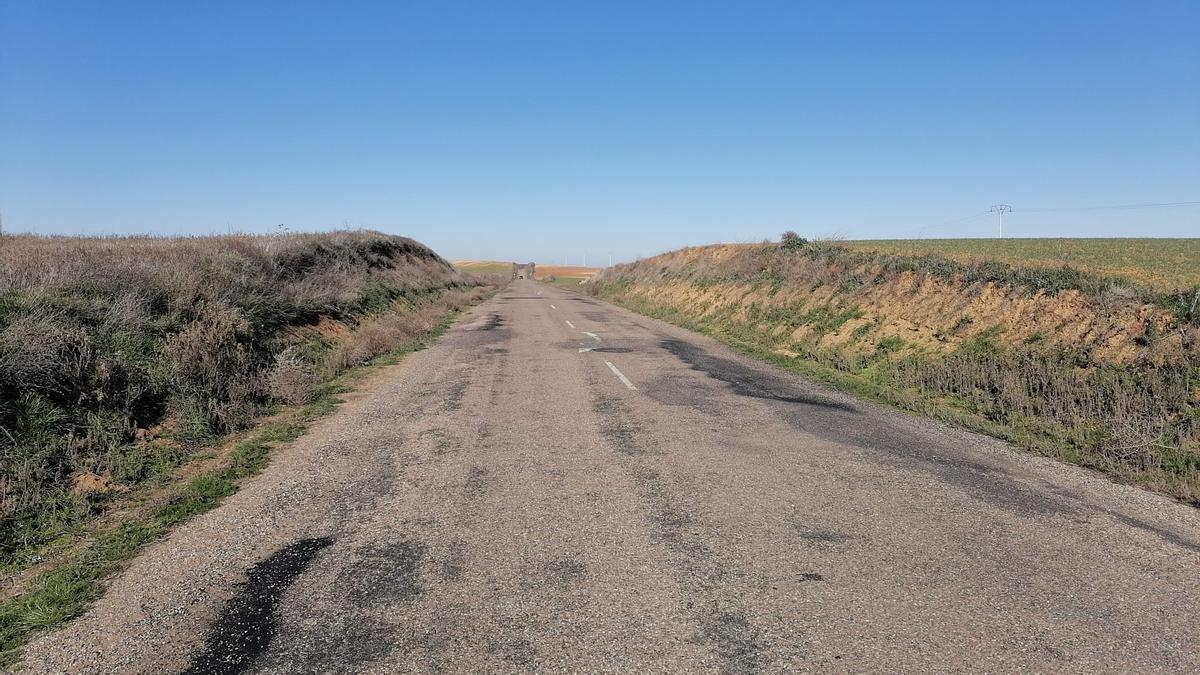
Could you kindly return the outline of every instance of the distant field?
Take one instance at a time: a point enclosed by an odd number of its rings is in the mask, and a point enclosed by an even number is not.
[[[902,254],[937,254],[963,261],[994,259],[1017,265],[1061,266],[1066,265],[1100,274],[1123,277],[1148,284],[1163,291],[1200,286],[1200,239],[1048,239],[960,239],[900,240],[869,240],[840,242],[851,249]]]
[[[543,265],[539,264],[536,268],[536,275],[538,279],[544,279],[552,275],[555,279],[555,283],[561,285],[577,285],[582,281],[589,278],[598,272],[599,268],[577,266]]]
[[[549,276],[555,276],[555,284],[566,285],[577,285],[584,279],[589,278],[598,272],[600,268],[577,266],[568,266],[537,263],[536,268],[536,275],[538,279],[544,279]],[[511,274],[511,262],[487,261],[455,261],[451,264],[458,269],[479,274]]]
[[[480,274],[511,274],[511,262],[483,261],[453,261],[452,265],[456,268],[469,272]]]

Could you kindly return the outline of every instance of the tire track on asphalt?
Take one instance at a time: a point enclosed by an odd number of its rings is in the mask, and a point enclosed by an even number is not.
[[[770,659],[762,630],[755,625],[751,616],[732,595],[722,592],[727,580],[740,577],[705,539],[703,518],[687,502],[672,491],[660,472],[651,466],[648,457],[662,458],[665,454],[644,431],[634,418],[632,410],[620,396],[597,393],[593,397],[593,409],[598,419],[598,431],[618,457],[646,510],[654,542],[670,550],[676,559],[674,570],[677,586],[685,598],[686,610],[698,627],[695,640],[704,644],[721,659],[726,673],[756,673],[769,665]],[[590,390],[600,393],[607,387],[590,371],[587,376]]]

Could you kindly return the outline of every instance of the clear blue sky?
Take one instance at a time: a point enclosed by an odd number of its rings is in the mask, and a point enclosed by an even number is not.
[[[266,231],[283,222],[293,229],[363,226],[415,236],[451,258],[578,260],[626,259],[688,244],[773,238],[784,229],[852,237],[987,236],[995,225],[989,218],[922,230],[1005,201],[1017,209],[1200,200],[1200,1],[802,3],[798,2],[427,2],[73,2],[0,0],[0,206],[7,229],[60,233]],[[1010,236],[1200,236],[1200,207],[1119,211],[1015,213],[1005,221]]]

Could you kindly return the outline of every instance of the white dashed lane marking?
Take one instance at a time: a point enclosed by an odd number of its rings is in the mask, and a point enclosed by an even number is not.
[[[576,328],[569,320],[565,320],[566,326],[567,324],[570,328],[574,329]]]
[[[605,361],[605,363],[608,367],[629,390],[636,390],[636,388],[630,380],[610,361]]]

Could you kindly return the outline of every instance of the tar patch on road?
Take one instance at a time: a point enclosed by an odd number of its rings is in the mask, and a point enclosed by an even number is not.
[[[586,567],[582,562],[572,556],[567,556],[546,564],[545,569],[548,575],[555,580],[565,582],[574,580],[585,575],[586,571]]]
[[[823,529],[809,529],[795,523],[796,530],[799,530],[798,536],[802,539],[817,545],[832,546],[842,544],[850,540],[850,536],[839,532]]]
[[[488,315],[486,321],[477,330],[488,331],[504,326],[505,322],[504,318],[501,315],[494,313]]]
[[[479,515],[482,500],[489,490],[495,478],[485,466],[472,465],[467,471],[462,484],[455,520],[461,525],[467,525],[473,523]]]
[[[527,666],[533,664],[537,656],[537,651],[533,643],[524,638],[506,638],[489,641],[488,651],[499,656],[508,662],[523,666]]]
[[[300,540],[287,546],[253,567],[237,595],[228,602],[209,635],[204,650],[194,658],[184,675],[242,673],[267,648],[277,632],[276,608],[286,591],[306,569],[319,552],[333,543],[333,539],[325,537]]]
[[[466,547],[465,542],[458,540],[454,540],[448,546],[445,555],[441,562],[441,574],[443,578],[448,581],[458,581],[462,576],[465,570],[465,561]]]
[[[488,473],[485,468],[478,466],[473,466],[469,469],[463,491],[468,498],[475,499],[482,495],[487,490],[488,477]]]
[[[444,430],[435,428],[424,430],[417,435],[417,440],[429,443],[431,450],[434,455],[443,455],[452,452],[457,449],[452,439],[448,436]]]
[[[345,595],[357,606],[389,605],[394,602],[410,602],[423,593],[420,583],[420,564],[426,552],[426,545],[411,541],[401,541],[370,547],[360,551],[361,560],[351,567],[339,577],[339,583]]]
[[[724,660],[725,667],[722,672],[736,674],[758,673],[762,665],[762,647],[760,643],[760,632],[740,613],[725,612],[709,616],[702,625],[700,639],[710,645],[714,652]]]
[[[692,368],[729,385],[734,395],[841,410],[854,411],[852,407],[837,402],[809,396],[796,395],[790,382],[782,378],[770,376],[743,366],[733,361],[710,355],[692,344],[675,339],[666,339],[659,342],[661,346]]]
[[[651,454],[651,449],[640,443],[638,437],[641,429],[631,418],[630,408],[619,398],[608,396],[600,396],[593,401],[593,408],[600,420],[600,433],[611,445],[616,452],[629,456]]]
[[[703,588],[714,587],[722,581],[726,574],[724,568],[694,526],[698,524],[698,518],[684,505],[680,503],[672,496],[659,472],[647,467],[636,467],[630,473],[650,511],[649,515],[655,537],[681,556],[687,577],[700,583]]]
[[[468,379],[464,378],[452,381],[448,386],[443,399],[443,410],[449,412],[459,411],[462,407],[462,401],[464,397],[469,383]]]

